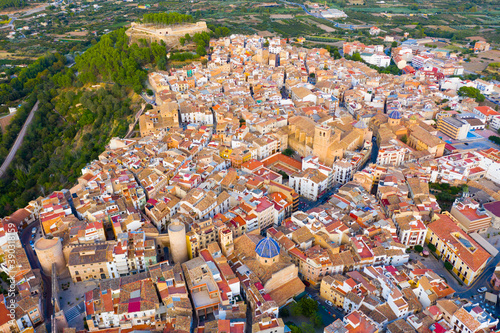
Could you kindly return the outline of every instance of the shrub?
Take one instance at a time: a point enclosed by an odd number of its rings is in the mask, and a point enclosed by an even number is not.
[[[281,153],[284,155],[290,157],[293,155],[294,155],[295,151],[291,148],[287,148]]]
[[[500,146],[500,137],[496,136],[490,136],[489,139],[491,141],[495,143],[495,144],[499,144]]]

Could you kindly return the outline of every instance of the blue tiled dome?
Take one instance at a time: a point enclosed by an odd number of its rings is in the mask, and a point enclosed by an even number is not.
[[[255,253],[256,252],[258,256],[265,258],[272,258],[278,255],[280,251],[280,249],[278,243],[274,240],[270,238],[266,237],[259,241],[255,249]]]
[[[399,111],[393,111],[389,114],[389,118],[394,119],[401,119],[402,117]]]

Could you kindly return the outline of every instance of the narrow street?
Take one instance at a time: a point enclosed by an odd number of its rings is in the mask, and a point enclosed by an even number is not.
[[[44,295],[42,302],[44,310],[44,314],[45,322],[50,326],[50,320],[52,313],[52,308],[51,299],[52,295],[51,282],[51,277],[44,275],[37,257],[36,256],[35,252],[31,247],[29,243],[31,239],[32,232],[32,228],[35,227],[37,228],[37,233],[40,234],[40,225],[39,220],[37,220],[24,229],[20,236],[20,240],[24,248],[32,269],[40,269],[41,274],[43,282]]]
[[[317,289],[310,287],[306,287],[306,291],[309,296],[313,299],[317,301],[320,307],[322,307],[332,316],[334,316],[334,319],[340,319],[342,320],[344,316],[344,312],[340,309],[335,306],[331,306],[327,304],[326,304],[325,300],[320,297],[319,293],[319,289]]]

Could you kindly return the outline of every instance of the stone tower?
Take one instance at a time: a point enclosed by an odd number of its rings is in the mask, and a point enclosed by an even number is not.
[[[61,239],[59,237],[55,237],[50,239],[46,238],[42,238],[38,239],[34,245],[35,251],[38,258],[40,262],[41,267],[43,271],[46,275],[52,275],[52,268],[55,267],[57,271],[57,275],[64,275],[66,272],[66,261],[63,252]]]
[[[225,227],[219,228],[219,237],[220,247],[223,254],[223,255],[227,257],[233,253],[234,249],[233,237],[233,233],[226,225]]]
[[[331,127],[323,125],[316,125],[315,130],[313,144],[313,154],[318,157],[320,161],[325,161],[327,156],[328,148],[332,141],[332,131]]]
[[[185,225],[178,221],[176,221],[169,224],[168,228],[168,232],[170,243],[170,250],[174,263],[178,263],[181,264],[187,261],[188,259],[187,243],[186,236]]]

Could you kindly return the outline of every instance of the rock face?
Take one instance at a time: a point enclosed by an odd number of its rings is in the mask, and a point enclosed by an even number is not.
[[[200,21],[195,23],[187,23],[176,25],[164,26],[152,24],[142,24],[133,22],[130,28],[125,32],[130,38],[131,43],[135,42],[140,39],[145,39],[150,42],[153,41],[163,41],[170,47],[175,47],[180,46],[178,38],[183,37],[187,34],[192,35],[206,31],[209,31],[205,21]]]

